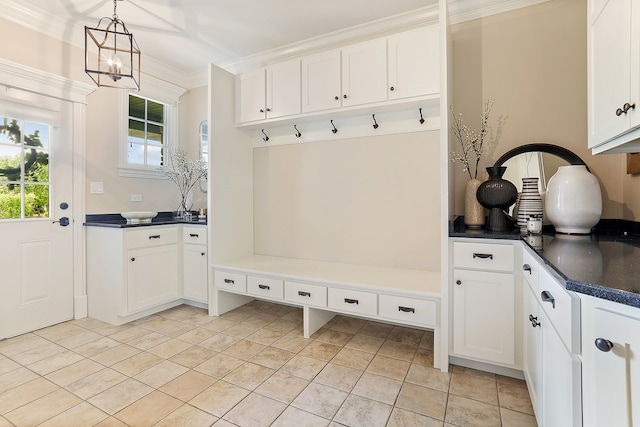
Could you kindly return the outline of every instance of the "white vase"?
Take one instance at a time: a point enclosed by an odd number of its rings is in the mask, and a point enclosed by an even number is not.
[[[556,173],[549,181],[546,196],[546,215],[550,222],[554,225],[556,232],[572,234],[591,234],[591,228],[599,222],[602,211],[602,197],[599,183],[596,177],[589,172],[584,165],[560,166]]]

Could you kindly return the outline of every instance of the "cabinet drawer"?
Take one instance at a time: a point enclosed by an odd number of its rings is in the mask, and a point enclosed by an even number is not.
[[[283,299],[283,291],[284,285],[283,280],[256,276],[247,276],[247,293],[258,296],[279,299]]]
[[[207,245],[207,227],[201,227],[183,226],[182,238],[184,243],[197,244]]]
[[[536,257],[532,254],[525,248],[523,251],[523,259],[522,272],[524,280],[526,281],[533,292],[537,293],[539,278],[539,272],[540,266],[539,262]]]
[[[177,227],[158,228],[156,227],[141,227],[140,229],[127,231],[127,245],[128,249],[150,247],[177,243]]]
[[[322,307],[327,307],[327,288],[323,286],[307,284],[306,283],[292,282],[287,281],[285,284],[285,289],[284,294],[285,300],[305,305],[310,305]]]
[[[359,291],[351,290],[328,288],[328,307],[340,310],[356,313],[370,315],[377,315],[377,294]]]
[[[538,289],[536,296],[542,309],[544,310],[553,326],[557,330],[558,334],[568,349],[572,352],[579,352],[579,338],[580,334],[579,323],[580,313],[578,297],[573,298],[564,288],[564,287],[553,278],[550,273],[540,268]]]
[[[231,290],[239,292],[246,292],[246,276],[241,274],[222,271],[216,270],[214,273],[214,285],[219,289],[224,289]]]
[[[405,322],[417,323],[429,326],[435,326],[437,322],[437,303],[434,301],[385,295],[379,295],[379,316]]]
[[[509,244],[494,244],[459,242],[454,242],[454,266],[458,268],[464,268],[482,270],[513,272],[514,266],[514,246]]]

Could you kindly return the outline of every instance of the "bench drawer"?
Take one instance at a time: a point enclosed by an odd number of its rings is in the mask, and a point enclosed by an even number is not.
[[[285,300],[304,305],[311,305],[321,307],[327,307],[327,288],[323,286],[309,284],[297,282],[291,282],[287,281],[285,284]]]
[[[238,292],[246,292],[247,287],[246,284],[246,276],[241,274],[217,270],[214,273],[214,283],[217,289],[230,290]]]
[[[284,282],[280,279],[268,278],[256,276],[247,276],[247,293],[258,296],[277,299],[283,299],[283,294]]]
[[[437,303],[434,301],[403,297],[384,295],[379,295],[379,316],[386,318],[405,322],[418,323],[427,326],[435,326],[437,323]]]
[[[344,289],[340,289],[328,288],[328,307],[331,308],[356,313],[370,315],[377,315],[377,294],[373,293],[352,290]]]

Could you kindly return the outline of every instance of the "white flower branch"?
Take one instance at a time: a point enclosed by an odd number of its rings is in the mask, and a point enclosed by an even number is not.
[[[195,185],[202,179],[206,179],[208,170],[206,162],[202,160],[190,160],[187,156],[185,151],[178,149],[169,152],[167,164],[162,171],[165,176],[170,180],[175,183],[179,190],[181,198],[181,202],[180,206],[185,211],[191,211],[192,205],[187,206],[187,199],[190,192]]]
[[[456,115],[452,106],[451,110],[452,118],[452,132],[460,144],[461,152],[452,152],[452,162],[459,162],[463,164],[463,171],[468,173],[471,179],[477,178],[480,161],[485,149],[485,138],[489,132],[488,119],[494,103],[493,101],[487,100],[484,103],[483,114],[481,118],[481,128],[479,134],[475,128],[471,129],[463,122],[462,113]]]

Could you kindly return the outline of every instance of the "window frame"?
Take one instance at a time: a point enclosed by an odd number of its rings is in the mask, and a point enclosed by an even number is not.
[[[178,131],[179,99],[187,90],[179,86],[145,75],[142,80],[140,91],[130,90],[122,90],[121,95],[120,127],[119,162],[118,172],[121,177],[165,179],[161,166],[128,163],[128,150],[129,140],[128,136],[129,126],[129,95],[133,95],[163,104],[165,113],[164,134],[163,146],[166,153],[178,145]]]

